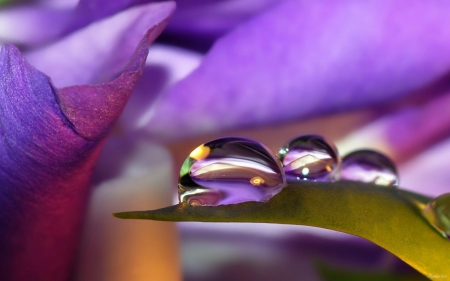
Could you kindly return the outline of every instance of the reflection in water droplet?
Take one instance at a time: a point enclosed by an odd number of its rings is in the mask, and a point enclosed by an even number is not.
[[[316,135],[303,135],[292,140],[282,147],[279,152],[278,155],[284,166],[284,170],[288,181],[306,180],[317,181],[332,181],[339,167],[340,162],[340,158],[334,145],[327,142],[323,137]]]
[[[260,177],[255,177],[251,179],[250,182],[253,185],[258,186],[264,183],[265,182],[264,179],[263,179]]]
[[[450,239],[450,193],[446,193],[436,198],[428,203],[424,209],[423,213],[425,217],[435,229],[439,231],[444,237]]]
[[[357,150],[343,157],[340,172],[340,179],[345,180],[357,181],[395,187],[398,185],[398,177],[395,165],[388,157],[376,151],[370,150]]]
[[[183,163],[180,173],[178,190],[180,202],[186,202],[192,205],[207,205],[211,206],[232,204],[249,201],[267,201],[281,190],[286,184],[283,170],[280,162],[267,147],[256,141],[247,138],[227,137],[208,142],[196,148]]]

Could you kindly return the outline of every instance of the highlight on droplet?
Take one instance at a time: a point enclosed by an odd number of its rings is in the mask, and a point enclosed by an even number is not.
[[[190,157],[196,160],[202,160],[206,158],[209,154],[210,152],[210,148],[203,145],[200,145],[190,153],[189,157]]]
[[[264,184],[265,180],[260,177],[256,176],[258,177],[253,177],[250,181],[251,184],[257,186],[262,185],[260,184]]]

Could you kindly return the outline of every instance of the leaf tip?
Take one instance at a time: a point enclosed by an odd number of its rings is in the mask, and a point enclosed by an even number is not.
[[[113,213],[112,215],[117,218],[124,219],[129,219],[131,218],[129,214],[131,213],[129,212],[121,212],[117,213]]]

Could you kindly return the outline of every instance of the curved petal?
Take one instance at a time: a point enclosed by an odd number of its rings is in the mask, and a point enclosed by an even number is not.
[[[160,32],[167,22],[167,18],[146,33],[136,48],[123,73],[114,81],[97,85],[75,86],[56,90],[46,76],[31,66],[13,45],[5,45],[0,54],[0,232],[0,275],[6,280],[67,280],[69,276],[77,248],[80,227],[94,165],[107,132],[111,125],[118,117],[140,76],[144,67],[149,45]]]
[[[117,119],[120,115],[124,107],[140,78],[142,74],[148,52],[148,48],[151,43],[161,32],[167,24],[167,17],[166,19],[148,31],[139,44],[129,62],[120,76],[113,81],[96,85],[79,85],[62,88],[57,94],[62,111],[70,121],[77,133],[88,139],[94,139],[104,134],[109,129],[112,119]]]
[[[78,237],[78,231],[92,166],[96,156],[96,142],[88,141],[79,136],[59,108],[53,88],[47,77],[30,66],[21,56],[18,50],[12,46],[7,45],[2,49],[0,63],[1,82],[0,99],[0,133],[2,137],[0,144],[0,249],[0,275],[7,280],[28,280],[34,276],[51,276],[55,280],[65,280],[69,272]]]
[[[189,134],[202,133],[232,128],[283,122],[338,111],[382,103],[402,96],[443,76],[450,69],[450,54],[446,51],[450,43],[450,30],[445,27],[450,23],[450,19],[445,12],[450,4],[440,1],[429,2],[397,0],[388,2],[372,1],[357,2],[353,1],[290,1],[282,4],[235,30],[218,41],[203,61],[202,65],[188,77],[179,83],[167,93],[146,129],[156,137],[172,137]]]
[[[138,43],[149,27],[153,26],[160,31],[166,25],[157,25],[162,22],[167,23],[168,19],[175,9],[175,2],[170,2],[157,3],[135,7],[90,25],[51,45],[27,54],[27,58],[35,67],[49,75],[57,87],[62,87],[80,84],[98,83],[108,81],[117,76],[123,68]],[[153,31],[153,35],[160,34]],[[154,40],[155,36],[148,40]]]

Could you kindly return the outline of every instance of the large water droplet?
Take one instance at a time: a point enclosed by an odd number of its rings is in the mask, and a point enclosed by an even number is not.
[[[334,145],[326,141],[323,137],[316,135],[303,135],[292,140],[282,147],[279,152],[278,155],[284,166],[284,170],[288,181],[300,180],[321,181],[332,181],[339,167],[340,162],[340,158]]]
[[[258,201],[265,202],[279,192],[286,184],[283,170],[280,162],[269,149],[257,141],[245,138],[228,137],[211,141],[197,147],[184,162],[180,172],[178,192],[180,202],[186,202],[192,205],[211,205],[209,206],[232,204],[249,201]]]
[[[428,203],[424,209],[423,212],[424,215],[433,227],[441,233],[446,238],[450,239],[450,192],[445,194],[441,195]]]
[[[345,180],[357,181],[387,186],[392,186],[394,187],[398,185],[398,177],[395,165],[388,157],[376,151],[370,150],[357,150],[343,157],[340,172],[340,179]]]

